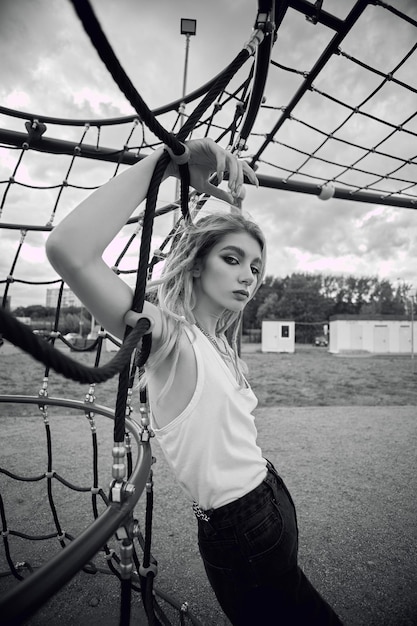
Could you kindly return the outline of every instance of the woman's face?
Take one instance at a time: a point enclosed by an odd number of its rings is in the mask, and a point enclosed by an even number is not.
[[[226,309],[236,312],[243,310],[257,286],[257,280],[262,268],[262,251],[259,242],[245,231],[224,236],[211,250],[203,261],[193,270],[195,295],[197,299],[197,308],[205,307],[208,313],[219,314]]]

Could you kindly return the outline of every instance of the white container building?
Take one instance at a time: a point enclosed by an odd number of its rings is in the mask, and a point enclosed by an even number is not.
[[[412,354],[417,353],[417,321],[412,322],[404,316],[383,316],[337,315],[330,318],[330,331],[329,352],[337,354],[343,352],[365,352],[379,354]]]
[[[295,320],[271,320],[271,321],[262,321],[262,331],[261,352],[278,352],[295,353]]]

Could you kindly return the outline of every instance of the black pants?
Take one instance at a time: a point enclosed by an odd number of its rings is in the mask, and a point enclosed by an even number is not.
[[[284,483],[270,463],[267,476],[260,486],[238,500],[213,511],[208,511],[209,521],[198,520],[199,547],[209,581],[223,610],[234,626],[290,625],[295,626],[310,626],[341,625],[340,619],[310,583],[297,564],[298,540],[298,531],[294,504]]]

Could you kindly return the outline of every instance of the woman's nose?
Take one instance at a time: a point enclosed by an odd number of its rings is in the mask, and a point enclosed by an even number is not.
[[[240,282],[249,286],[253,283],[254,279],[254,276],[251,270],[249,272],[245,272],[241,277]]]

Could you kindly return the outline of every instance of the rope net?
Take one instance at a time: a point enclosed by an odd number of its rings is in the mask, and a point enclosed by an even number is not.
[[[159,604],[174,606],[181,621],[198,621],[174,600],[154,593],[155,561],[150,548],[150,528],[142,535],[133,511],[150,476],[151,458],[146,397],[139,399],[139,419],[135,417],[134,380],[150,349],[146,319],[127,335],[122,345],[91,320],[89,339],[70,339],[62,331],[68,293],[62,281],[51,271],[48,279],[44,279],[46,260],[41,252],[49,232],[78,202],[121,171],[165,143],[178,155],[186,138],[208,136],[247,159],[256,170],[261,186],[381,205],[414,209],[417,201],[415,75],[409,68],[415,63],[415,16],[383,1],[357,0],[342,17],[326,12],[321,1],[287,0],[280,3],[259,2],[255,23],[248,26],[248,42],[223,72],[194,92],[155,111],[150,111],[120,66],[87,1],[73,0],[74,10],[110,74],[137,114],[113,119],[67,120],[0,107],[0,235],[2,239],[2,297],[0,358],[13,358],[18,346],[41,363],[42,375],[36,381],[23,373],[34,371],[33,360],[18,360],[24,386],[13,377],[2,375],[0,405],[2,414],[13,420],[18,408],[29,427],[44,429],[45,450],[40,466],[23,471],[19,467],[19,437],[2,461],[0,505],[3,545],[1,579],[10,592],[2,606],[11,620],[29,616],[79,570],[91,573],[109,571],[121,580],[121,623],[129,623],[130,590],[139,590],[149,623],[171,623]],[[146,207],[132,216],[114,246],[106,252],[106,260],[135,290],[134,309],[141,311],[148,277],[169,248],[179,220],[208,200],[193,193],[188,199],[187,166],[181,168],[181,197],[176,199],[166,183],[157,191],[168,158],[165,154],[156,168]],[[350,46],[350,35],[360,36],[373,23],[380,25],[376,39],[399,38],[392,65],[383,68]],[[55,313],[41,338],[7,313],[30,292],[32,302],[44,302],[47,288]],[[48,524],[19,519],[10,503],[15,497],[21,485],[48,510]],[[311,46],[311,67],[289,67],[285,62],[285,47],[291,40],[291,28],[302,23],[305,30],[304,45]],[[78,502],[83,497],[89,510],[90,526],[72,528],[61,520],[60,512],[69,496]],[[73,433],[81,434],[83,425],[90,433],[80,437],[80,447],[71,462],[59,441]],[[85,384],[77,399],[64,399],[66,378]],[[393,92],[402,94],[402,110],[385,107]],[[63,573],[62,549],[76,553],[70,568]],[[102,406],[100,397],[108,398],[108,384],[115,399],[115,410]],[[85,461],[88,469],[78,467],[79,456]],[[110,447],[109,423],[113,426],[113,443]],[[151,512],[152,489],[146,493]],[[62,408],[71,418],[62,420]],[[119,373],[118,387],[111,379]],[[111,478],[110,494],[105,487]]]

